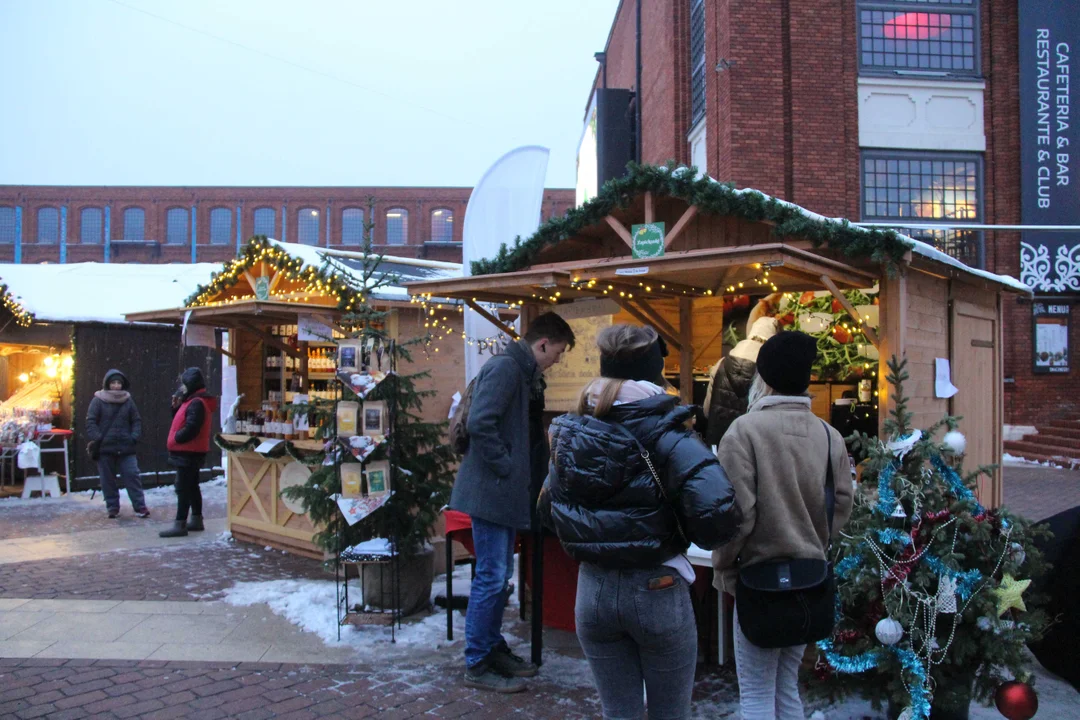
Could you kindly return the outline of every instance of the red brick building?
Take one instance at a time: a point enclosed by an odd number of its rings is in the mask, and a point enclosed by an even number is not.
[[[762,190],[825,215],[865,221],[915,220],[1018,225],[1021,221],[1019,55],[1018,4],[1013,0],[824,0],[812,3],[789,0],[623,0],[618,7],[593,87],[638,89],[640,75],[640,158],[644,163],[692,163],[716,179]],[[1006,422],[1014,426],[1040,425],[1080,407],[1080,371],[1051,376],[1034,374],[1031,302],[1009,300],[1005,329]],[[1008,232],[909,232],[972,264],[1020,278],[1020,234]],[[1080,335],[1072,329],[1070,342],[1080,342]]]
[[[471,188],[365,187],[128,187],[0,186],[0,262],[213,262],[229,260],[251,235],[262,234],[284,241],[345,249],[361,246],[366,222],[374,222],[373,241],[376,249],[387,254],[461,263],[462,226]],[[573,190],[547,190],[542,207],[542,219],[565,213],[573,204]]]

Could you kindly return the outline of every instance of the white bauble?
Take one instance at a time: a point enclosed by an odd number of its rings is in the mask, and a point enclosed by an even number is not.
[[[893,645],[900,641],[904,634],[903,629],[900,623],[890,617],[886,617],[879,621],[875,628],[875,634],[879,641],[885,645]]]
[[[950,450],[954,454],[958,455],[963,454],[966,448],[966,438],[960,431],[954,430],[946,433],[943,438],[943,442]]]

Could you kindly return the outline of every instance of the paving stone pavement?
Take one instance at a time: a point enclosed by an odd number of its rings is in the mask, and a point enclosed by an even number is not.
[[[592,690],[562,688],[540,678],[526,692],[511,696],[492,695],[462,687],[457,670],[419,666],[388,669],[362,665],[317,666],[246,663],[223,665],[210,663],[88,660],[0,659],[0,717],[27,720],[34,718],[82,718],[163,720],[170,718],[261,720],[272,718],[303,720],[323,717],[401,719],[418,717],[439,718],[524,718],[574,720],[597,717],[598,703]],[[717,674],[719,681],[702,683],[702,693],[731,691],[723,670]]]
[[[1076,506],[1080,505],[1080,471],[1044,467],[1032,465],[1006,465],[1003,469],[1004,503],[1010,510],[1031,520],[1043,520],[1053,515]]]

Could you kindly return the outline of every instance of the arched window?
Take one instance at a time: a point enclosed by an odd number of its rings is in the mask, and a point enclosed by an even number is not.
[[[364,212],[361,208],[345,208],[342,212],[342,244],[349,245],[362,245],[364,236]]]
[[[313,207],[307,207],[299,209],[298,218],[298,239],[301,244],[310,245],[319,245],[319,210]]]
[[[403,208],[392,208],[386,211],[386,243],[389,245],[403,245],[407,243],[408,237],[408,211]]]
[[[137,241],[141,242],[145,240],[145,213],[143,209],[139,208],[129,208],[124,211],[124,226],[123,239],[126,241]]]
[[[232,210],[218,207],[211,210],[210,217],[210,243],[213,245],[228,245],[232,240]]]
[[[37,210],[37,242],[44,244],[54,244],[58,242],[59,236],[59,211],[55,208],[48,207]]]
[[[262,235],[271,238],[275,236],[275,223],[276,213],[273,208],[265,207],[255,209],[254,216],[254,235]]]
[[[166,243],[172,245],[181,245],[187,243],[189,238],[189,211],[184,208],[172,208],[167,211]]]
[[[453,214],[452,210],[441,208],[432,211],[431,216],[431,241],[436,242],[453,242]]]
[[[17,232],[16,223],[16,211],[14,207],[6,206],[0,206],[0,244],[14,244],[16,239]]]
[[[90,245],[97,244],[101,244],[103,240],[103,211],[99,208],[83,208],[80,213],[80,243]]]

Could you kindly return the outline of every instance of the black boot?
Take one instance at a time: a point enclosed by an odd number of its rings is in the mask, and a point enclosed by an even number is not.
[[[164,538],[188,536],[188,531],[186,521],[174,521],[174,525],[171,529],[160,531],[158,536]]]
[[[190,522],[187,523],[187,531],[202,531],[205,529],[202,515],[192,515]]]

